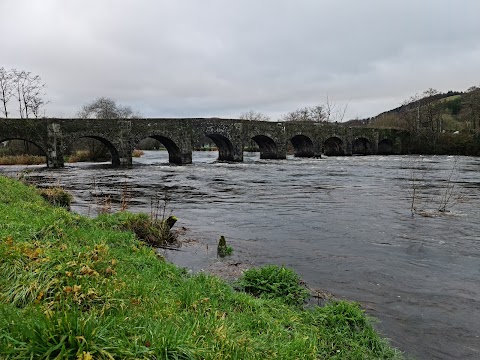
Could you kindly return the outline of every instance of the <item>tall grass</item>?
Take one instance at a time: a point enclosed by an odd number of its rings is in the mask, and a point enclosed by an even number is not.
[[[0,165],[33,165],[46,164],[46,157],[44,156],[30,155],[1,155],[0,158]]]
[[[287,304],[280,299],[258,298],[235,290],[218,278],[201,273],[193,275],[164,261],[153,249],[136,239],[133,232],[119,230],[118,221],[105,214],[94,220],[70,213],[61,207],[52,207],[31,188],[0,176],[0,356],[9,359],[286,359],[385,359],[400,358],[400,354],[376,333],[358,305],[345,302],[334,302],[324,307],[307,310]]]
[[[83,162],[94,161],[95,159],[95,154],[88,150],[78,150],[76,151],[67,157],[66,161],[70,163]]]

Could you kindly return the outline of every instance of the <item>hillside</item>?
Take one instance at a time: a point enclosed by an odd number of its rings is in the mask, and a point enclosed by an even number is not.
[[[449,132],[478,132],[480,129],[480,87],[472,87],[465,92],[451,91],[444,93],[440,93],[432,89],[426,91],[419,95],[416,95],[407,100],[399,107],[383,112],[376,116],[369,119],[355,120],[351,120],[345,123],[350,126],[371,126],[378,127],[397,128],[415,132],[425,129],[440,133]]]

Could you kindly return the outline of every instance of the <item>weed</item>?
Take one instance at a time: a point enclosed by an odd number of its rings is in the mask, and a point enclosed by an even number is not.
[[[121,199],[121,204],[120,211],[126,211],[129,205],[130,200],[131,198],[131,194],[130,189],[127,182],[125,180],[123,187],[122,186]]]
[[[144,241],[150,245],[156,247],[164,246],[177,242],[176,234],[171,231],[170,221],[167,220],[171,218],[163,219],[153,219],[146,214],[139,213],[141,214],[126,214],[125,219],[124,217],[122,228],[134,232],[137,238]]]
[[[218,256],[223,258],[223,257],[232,255],[233,253],[233,249],[232,247],[227,245],[225,237],[222,235],[219,240],[219,242],[217,248],[217,254]]]
[[[246,292],[258,297],[273,298],[277,298],[290,305],[302,305],[309,295],[309,292],[301,285],[301,281],[299,277],[294,271],[283,266],[272,265],[268,265],[263,267],[250,269],[244,272],[243,276],[239,279],[238,283]]]
[[[459,190],[456,186],[457,174],[457,159],[454,160],[452,167],[436,193],[431,194],[428,175],[432,170],[420,160],[417,159],[403,167],[409,169],[409,174],[407,180],[407,184],[405,188],[407,198],[409,199],[411,214],[413,218],[416,214],[429,217],[449,212],[455,206],[462,202],[466,201],[467,195]]]

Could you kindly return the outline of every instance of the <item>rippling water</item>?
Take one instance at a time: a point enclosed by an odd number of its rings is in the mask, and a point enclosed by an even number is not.
[[[34,167],[27,177],[41,184],[61,183],[75,195],[74,211],[86,214],[94,214],[92,193],[110,194],[116,208],[123,189],[127,187],[131,193],[130,210],[150,212],[152,197],[166,192],[171,199],[169,206],[179,218],[179,226],[188,227],[191,236],[213,246],[223,233],[238,256],[256,264],[275,263],[293,267],[313,287],[325,289],[337,296],[359,301],[369,313],[380,320],[378,327],[396,346],[419,359],[480,359],[480,158],[433,156],[426,157],[408,156],[333,157],[318,159],[259,160],[258,154],[246,152],[244,164],[216,163],[217,152],[195,152],[193,165],[179,166],[169,165],[167,152],[146,152],[130,169],[113,169],[106,165],[90,164],[72,164],[61,170],[50,170]],[[430,210],[438,206],[447,188],[453,186],[453,200],[459,200],[449,213],[438,216],[410,216],[412,177],[416,179],[418,207]],[[26,167],[0,167],[0,171],[12,175],[24,171]],[[194,261],[188,264],[193,267],[203,265]]]

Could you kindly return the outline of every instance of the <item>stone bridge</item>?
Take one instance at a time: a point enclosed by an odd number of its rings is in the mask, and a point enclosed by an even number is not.
[[[323,154],[327,155],[382,154],[402,154],[402,144],[409,135],[404,132],[391,129],[381,129],[358,127],[350,127],[340,124],[305,122],[267,122],[230,119],[209,118],[104,120],[94,119],[50,119],[0,119],[0,142],[17,139],[28,141],[39,147],[47,158],[47,166],[56,168],[64,166],[64,157],[75,142],[82,138],[94,138],[103,143],[110,151],[113,165],[123,165],[127,166],[132,164],[132,152],[142,139],[151,137],[160,141],[168,151],[170,163],[187,164],[192,162],[193,143],[210,139],[215,143],[218,149],[220,161],[243,162],[243,148],[253,141],[258,145],[261,159],[286,159],[287,148],[292,150],[296,157],[319,157]]]

